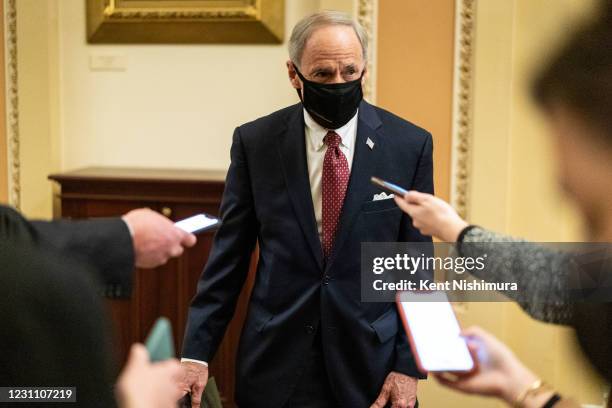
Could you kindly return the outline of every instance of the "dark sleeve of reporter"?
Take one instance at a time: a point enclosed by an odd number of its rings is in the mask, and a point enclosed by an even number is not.
[[[27,243],[49,249],[63,256],[78,260],[94,267],[100,273],[100,278],[106,285],[106,294],[113,297],[128,297],[131,292],[134,263],[133,245],[130,233],[124,221],[119,218],[97,219],[73,221],[64,220],[52,221],[28,221],[17,212],[9,207],[1,206],[0,211],[0,236],[14,243]]]
[[[17,243],[7,242],[4,237],[0,239],[0,320],[3,324],[0,340],[0,385],[4,387],[76,387],[77,403],[66,406],[111,408],[116,406],[112,390],[118,369],[115,364],[116,358],[109,333],[111,328],[104,304],[96,294],[99,284],[96,274],[87,267],[57,254],[57,252],[34,246],[23,241]],[[5,233],[6,212],[0,207],[1,232]],[[26,404],[20,406],[54,406],[55,404]],[[23,224],[13,224],[13,230],[28,226]]]

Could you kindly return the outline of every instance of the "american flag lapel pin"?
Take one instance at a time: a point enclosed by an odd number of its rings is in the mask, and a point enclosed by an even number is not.
[[[370,149],[371,151],[374,147],[374,142],[368,137],[366,141],[366,143]]]

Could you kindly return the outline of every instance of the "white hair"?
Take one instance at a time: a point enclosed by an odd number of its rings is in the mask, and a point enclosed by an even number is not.
[[[304,18],[297,23],[293,29],[288,44],[290,60],[299,67],[306,43],[312,34],[317,29],[325,26],[336,25],[348,26],[353,28],[360,42],[364,61],[368,60],[367,59],[368,41],[366,32],[362,26],[348,14],[340,11],[322,11],[310,15]]]

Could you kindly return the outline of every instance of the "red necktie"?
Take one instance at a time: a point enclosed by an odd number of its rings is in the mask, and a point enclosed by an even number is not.
[[[348,184],[349,176],[349,171],[348,162],[345,156],[340,149],[341,137],[333,131],[329,131],[324,139],[327,149],[324,157],[322,179],[322,243],[323,253],[326,260],[328,259],[331,253],[336,235],[339,220]]]

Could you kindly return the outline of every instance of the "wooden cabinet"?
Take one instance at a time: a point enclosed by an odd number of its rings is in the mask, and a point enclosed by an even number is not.
[[[220,172],[116,168],[88,168],[65,173],[52,175],[48,177],[59,184],[60,216],[67,218],[81,218],[119,216],[135,208],[147,207],[159,212],[176,221],[201,212],[217,215],[223,191],[225,174]],[[153,270],[135,270],[133,290],[130,299],[113,298],[113,293],[107,294],[111,317],[115,326],[117,356],[124,363],[130,344],[143,341],[156,318],[163,315],[172,321],[176,350],[180,353],[189,305],[212,245],[213,232],[199,234],[196,246],[187,250],[183,256]],[[237,349],[239,336],[246,313],[248,298],[254,279],[255,258],[253,259],[248,279],[239,300],[234,318],[230,324],[216,356],[210,364],[210,374],[215,377],[223,398],[225,407],[234,407],[235,354]]]

